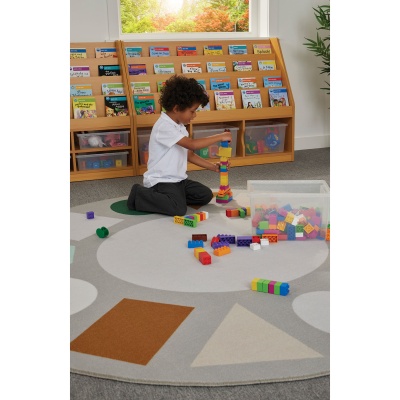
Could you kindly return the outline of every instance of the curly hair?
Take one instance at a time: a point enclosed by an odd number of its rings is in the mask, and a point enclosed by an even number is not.
[[[193,78],[188,78],[182,75],[174,75],[166,81],[164,86],[162,88],[159,101],[160,105],[167,111],[172,111],[175,106],[177,106],[179,111],[182,111],[193,106],[195,104],[199,102],[203,108],[209,101],[209,98],[202,85]]]

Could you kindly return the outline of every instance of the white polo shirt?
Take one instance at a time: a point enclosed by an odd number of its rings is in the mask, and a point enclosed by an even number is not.
[[[182,137],[188,137],[188,133],[184,125],[175,123],[168,115],[162,112],[160,117],[154,125],[151,132],[149,143],[149,157],[147,165],[147,170],[143,176],[143,183],[145,187],[151,187],[160,182],[170,182],[172,183],[179,182],[187,178],[187,158],[188,150],[185,148],[176,144]]]

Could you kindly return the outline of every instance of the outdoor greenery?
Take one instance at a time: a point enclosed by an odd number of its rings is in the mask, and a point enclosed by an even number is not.
[[[160,0],[120,0],[122,33],[126,34],[131,33],[174,32],[248,32],[249,26],[249,0],[183,0],[181,8],[176,12],[167,9],[167,2]]]
[[[317,29],[316,41],[305,37],[307,42],[302,44],[304,44],[310,52],[314,52],[317,57],[321,57],[323,67],[319,67],[321,70],[321,74],[325,74],[330,75],[330,5],[324,5],[313,8],[315,17],[319,25],[316,29]],[[327,81],[324,82],[329,86],[320,89],[326,90],[329,95],[330,85]],[[320,37],[319,31],[323,31]]]

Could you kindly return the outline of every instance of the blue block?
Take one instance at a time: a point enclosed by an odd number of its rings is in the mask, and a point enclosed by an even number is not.
[[[188,243],[188,248],[191,248],[204,247],[204,244],[202,240],[189,240]]]
[[[220,145],[222,146],[220,147],[228,148],[229,146],[229,142],[227,141],[221,141]]]
[[[285,296],[289,293],[289,291],[290,287],[288,283],[281,283],[280,288],[280,295]]]

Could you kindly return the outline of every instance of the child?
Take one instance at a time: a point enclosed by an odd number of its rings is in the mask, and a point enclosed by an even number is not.
[[[149,157],[146,171],[143,176],[143,186],[134,183],[127,201],[128,209],[156,213],[173,216],[186,214],[188,205],[207,205],[213,197],[212,191],[206,186],[198,182],[187,179],[187,161],[212,171],[219,172],[219,163],[214,164],[197,155],[192,151],[206,147],[221,141],[231,141],[232,137],[229,131],[207,137],[196,139],[189,138],[185,127],[196,117],[196,111],[200,104],[203,108],[209,101],[208,96],[201,85],[193,78],[175,75],[167,80],[161,92],[159,103],[164,110],[152,128],[149,144]]]

